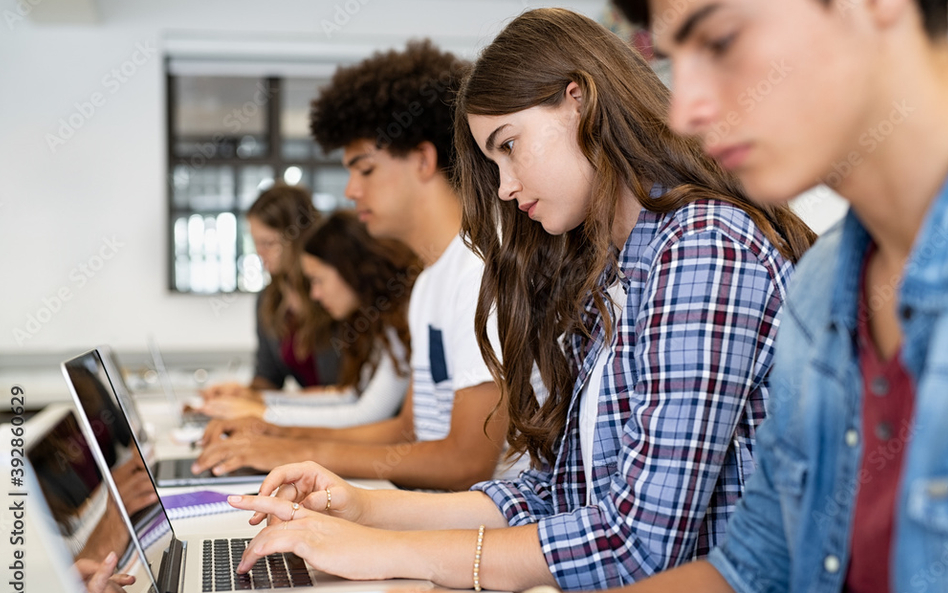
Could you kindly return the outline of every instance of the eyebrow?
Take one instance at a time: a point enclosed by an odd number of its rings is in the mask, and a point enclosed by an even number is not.
[[[509,124],[503,124],[494,130],[488,137],[485,144],[486,150],[488,152],[494,152],[496,148],[496,142],[498,134],[505,128],[509,126]]]
[[[344,163],[345,168],[350,168],[356,164],[361,160],[366,158],[370,155],[363,153],[355,156],[348,161]]]
[[[682,44],[694,31],[701,21],[706,19],[723,6],[718,3],[712,3],[705,6],[691,14],[672,36],[676,44]]]

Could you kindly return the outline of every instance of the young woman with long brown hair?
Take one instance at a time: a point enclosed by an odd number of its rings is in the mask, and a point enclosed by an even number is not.
[[[500,386],[511,423],[507,438],[513,453],[529,454],[534,466],[517,480],[482,482],[466,493],[446,495],[359,491],[314,464],[287,465],[270,473],[260,492],[278,497],[236,497],[231,503],[284,523],[264,529],[250,545],[240,567],[246,570],[260,555],[292,549],[320,569],[355,578],[425,577],[447,586],[516,590],[539,584],[556,584],[565,589],[593,589],[628,583],[705,554],[724,536],[725,524],[753,471],[756,429],[764,416],[778,315],[794,263],[814,239],[811,231],[786,208],[761,208],[748,201],[739,183],[703,154],[696,142],[675,136],[667,125],[669,93],[639,55],[595,22],[566,10],[542,9],[521,14],[483,52],[459,93],[455,139],[465,224],[471,244],[486,260],[477,316],[481,349]],[[486,327],[490,312],[498,316],[499,356],[494,354]],[[540,398],[534,388],[538,374],[549,394]]]
[[[319,395],[266,393],[262,399],[234,397],[210,400],[201,411],[215,417],[263,419],[271,424],[257,424],[264,434],[293,437],[293,426],[345,427],[376,422],[393,416],[401,405],[408,387],[410,343],[407,315],[408,302],[414,280],[422,266],[411,250],[398,241],[372,238],[353,211],[340,211],[333,214],[304,239],[300,265],[310,284],[310,296],[338,323],[330,344],[340,355],[339,380]],[[215,442],[224,426],[218,426],[205,435],[205,443]]]
[[[290,376],[303,388],[332,384],[337,380],[338,355],[329,345],[332,320],[322,308],[311,303],[308,297],[308,288],[299,266],[302,239],[320,222],[321,216],[313,205],[309,192],[301,187],[278,183],[260,194],[247,213],[247,220],[257,253],[270,277],[270,282],[258,296],[256,329],[258,341],[253,380],[249,386],[228,383],[210,386],[202,392],[206,399],[229,396],[260,397],[258,391],[281,389]]]

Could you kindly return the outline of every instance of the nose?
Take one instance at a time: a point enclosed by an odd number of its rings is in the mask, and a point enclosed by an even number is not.
[[[270,253],[268,253],[265,249],[257,248],[257,254],[265,270],[269,273],[275,273],[273,259]]]
[[[508,171],[504,167],[500,167],[499,171],[500,183],[498,189],[498,195],[501,200],[508,201],[516,198],[516,194],[522,190],[522,186],[518,180]]]
[[[669,114],[669,124],[675,132],[687,136],[700,136],[710,129],[719,111],[714,91],[709,80],[700,74],[700,68],[688,63],[674,64],[672,80],[672,96]]]
[[[348,178],[344,191],[344,195],[348,200],[356,201],[361,195],[360,187],[356,175],[350,172]]]

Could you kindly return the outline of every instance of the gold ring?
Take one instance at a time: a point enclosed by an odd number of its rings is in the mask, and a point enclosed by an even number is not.
[[[286,530],[287,529],[288,521],[282,523],[282,530]]]
[[[296,512],[299,508],[299,504],[294,502],[292,506],[292,511],[290,517],[288,521],[292,521],[294,517]]]
[[[327,503],[324,512],[329,512],[331,509],[331,492],[329,488],[327,486],[326,490],[327,498]]]

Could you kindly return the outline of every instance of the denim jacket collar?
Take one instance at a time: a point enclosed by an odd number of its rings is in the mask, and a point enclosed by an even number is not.
[[[946,181],[930,207],[915,243],[906,268],[901,290],[900,300],[902,308],[909,307],[928,312],[936,312],[948,308],[948,239],[948,181]]]
[[[870,236],[853,211],[849,209],[842,223],[842,233],[835,277],[839,279],[835,286],[831,302],[829,319],[830,323],[846,329],[852,334],[856,332],[861,273],[865,253],[870,241]]]
[[[899,290],[899,309],[903,317],[910,316],[912,310],[924,310],[932,312],[946,308],[948,304],[948,223],[948,182],[934,200],[925,218],[911,253],[899,286],[892,288]],[[861,275],[865,254],[871,239],[867,231],[851,208],[843,222],[836,276],[839,280],[834,289],[830,313],[830,321],[852,332],[856,330]]]

